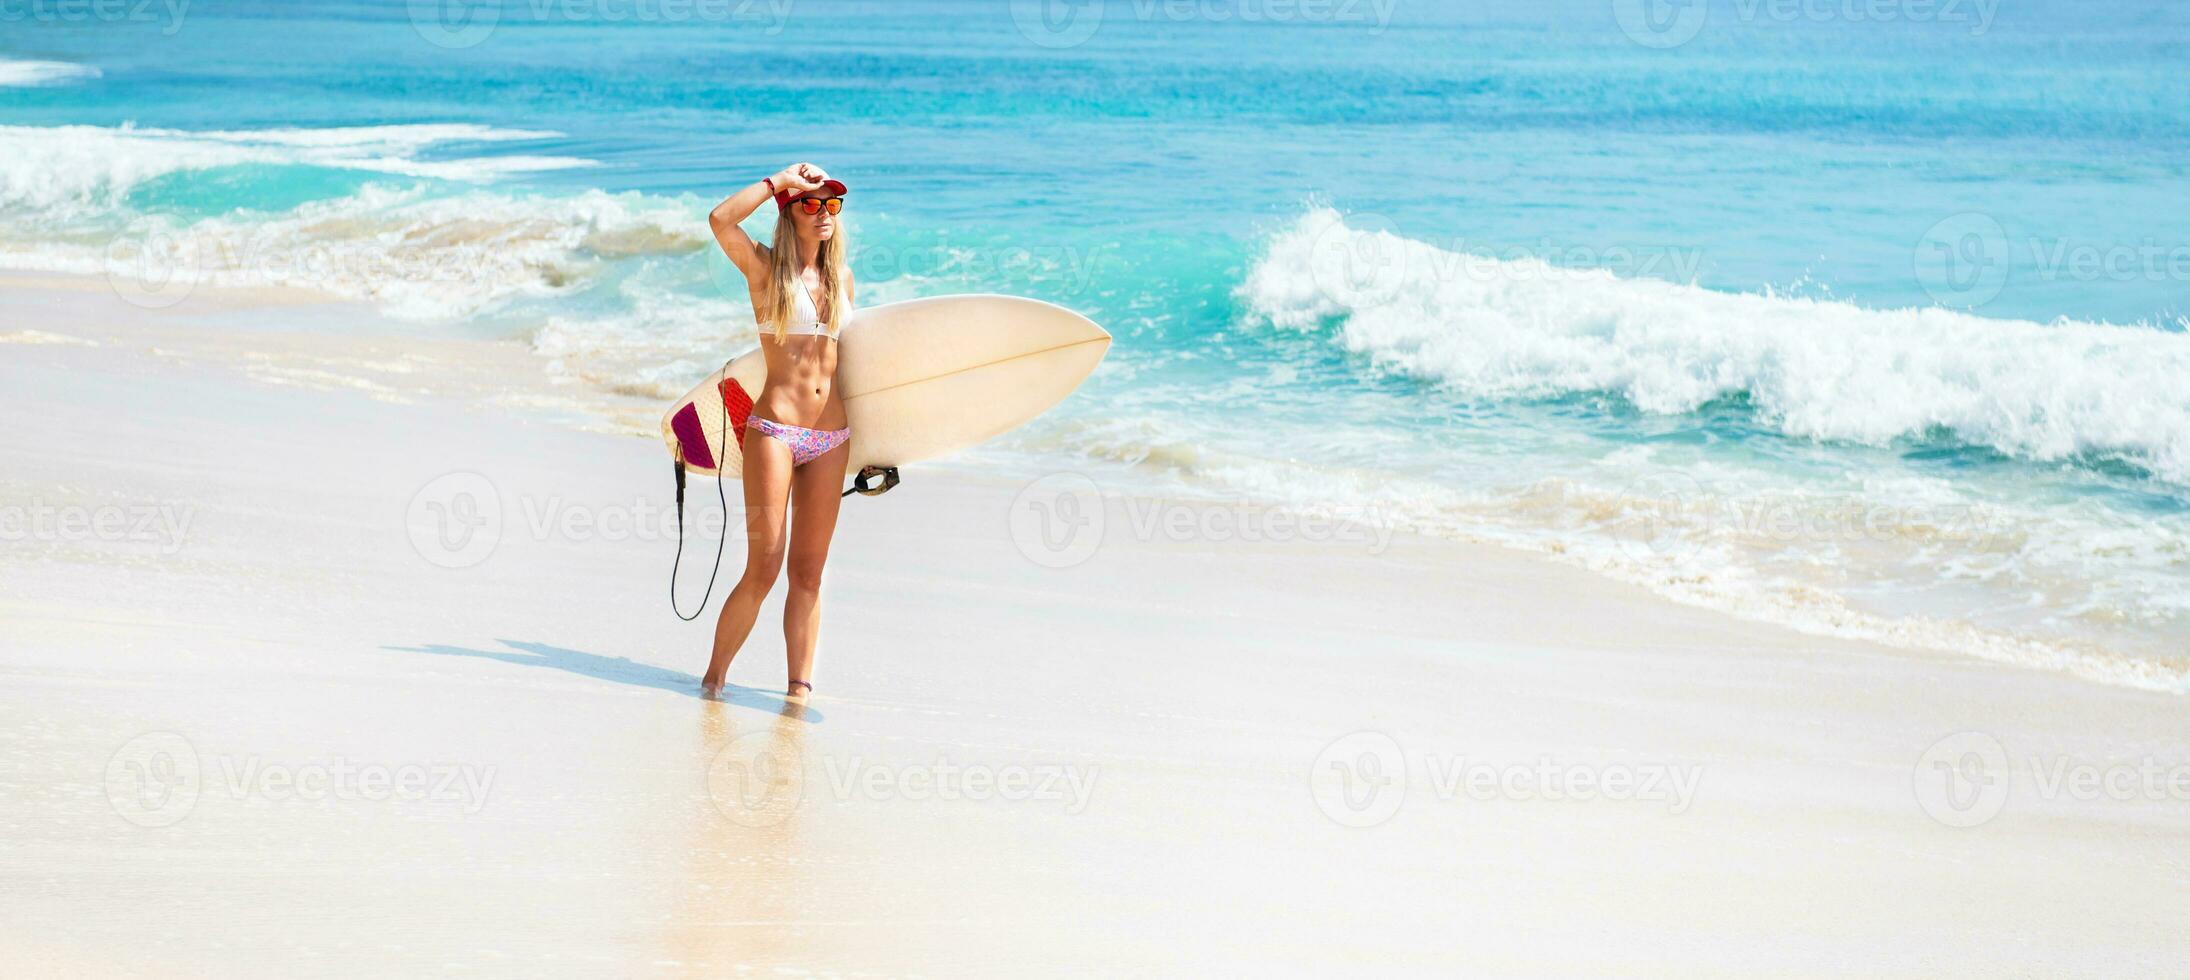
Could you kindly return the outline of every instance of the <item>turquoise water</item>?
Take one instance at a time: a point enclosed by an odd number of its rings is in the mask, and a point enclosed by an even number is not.
[[[988,466],[1079,469],[1103,482],[1284,506],[1535,547],[1686,599],[1810,628],[1955,649],[2171,690],[2190,683],[2190,244],[2179,218],[2190,191],[2190,10],[2165,3],[1658,4],[1655,0],[1483,3],[991,2],[199,3],[106,22],[12,13],[0,50],[0,265],[304,284],[375,301],[407,329],[505,338],[537,348],[546,370],[667,397],[751,337],[742,286],[706,240],[701,215],[720,196],[798,159],[818,162],[855,188],[846,215],[865,302],[971,290],[1037,295],[1087,312],[1120,338],[1105,369],[1055,415],[972,458]]]

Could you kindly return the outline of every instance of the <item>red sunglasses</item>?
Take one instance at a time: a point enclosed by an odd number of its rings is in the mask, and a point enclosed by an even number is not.
[[[839,197],[834,197],[825,199],[813,198],[802,198],[794,202],[805,215],[816,215],[825,207],[831,215],[840,214],[843,206],[843,199]]]

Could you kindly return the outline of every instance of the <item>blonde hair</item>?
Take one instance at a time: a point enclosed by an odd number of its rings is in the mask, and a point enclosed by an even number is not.
[[[762,326],[772,327],[774,341],[781,343],[786,339],[789,324],[796,315],[796,297],[792,290],[805,288],[796,268],[798,258],[796,220],[792,208],[782,207],[779,213],[772,241],[771,268],[774,287]],[[832,333],[840,331],[850,308],[846,228],[840,220],[832,237],[820,244],[816,260],[829,306],[826,324]]]

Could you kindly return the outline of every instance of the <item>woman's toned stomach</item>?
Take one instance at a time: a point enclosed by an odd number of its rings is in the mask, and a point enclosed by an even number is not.
[[[762,345],[768,369],[768,378],[754,404],[754,414],[774,421],[811,428],[832,429],[845,427],[845,412],[834,386],[837,355],[836,342],[823,337],[793,336],[780,345],[765,340]]]

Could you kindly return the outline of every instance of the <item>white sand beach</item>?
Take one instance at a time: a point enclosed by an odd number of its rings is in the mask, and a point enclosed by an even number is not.
[[[1552,561],[1487,545],[1293,521],[1265,510],[1135,497],[1101,471],[997,474],[959,461],[912,468],[888,496],[847,500],[827,576],[817,695],[786,702],[777,596],[715,702],[697,696],[715,611],[682,623],[669,610],[671,476],[646,401],[551,383],[522,345],[378,332],[364,309],[301,296],[204,290],[157,312],[119,303],[104,281],[11,276],[0,289],[0,819],[0,974],[11,976],[1251,975],[2119,977],[2179,975],[2190,954],[2180,921],[2190,877],[2190,753],[2181,698],[1964,658],[1812,637],[1670,602]],[[696,482],[689,517],[703,520],[679,598],[696,603],[715,529],[713,485]]]

